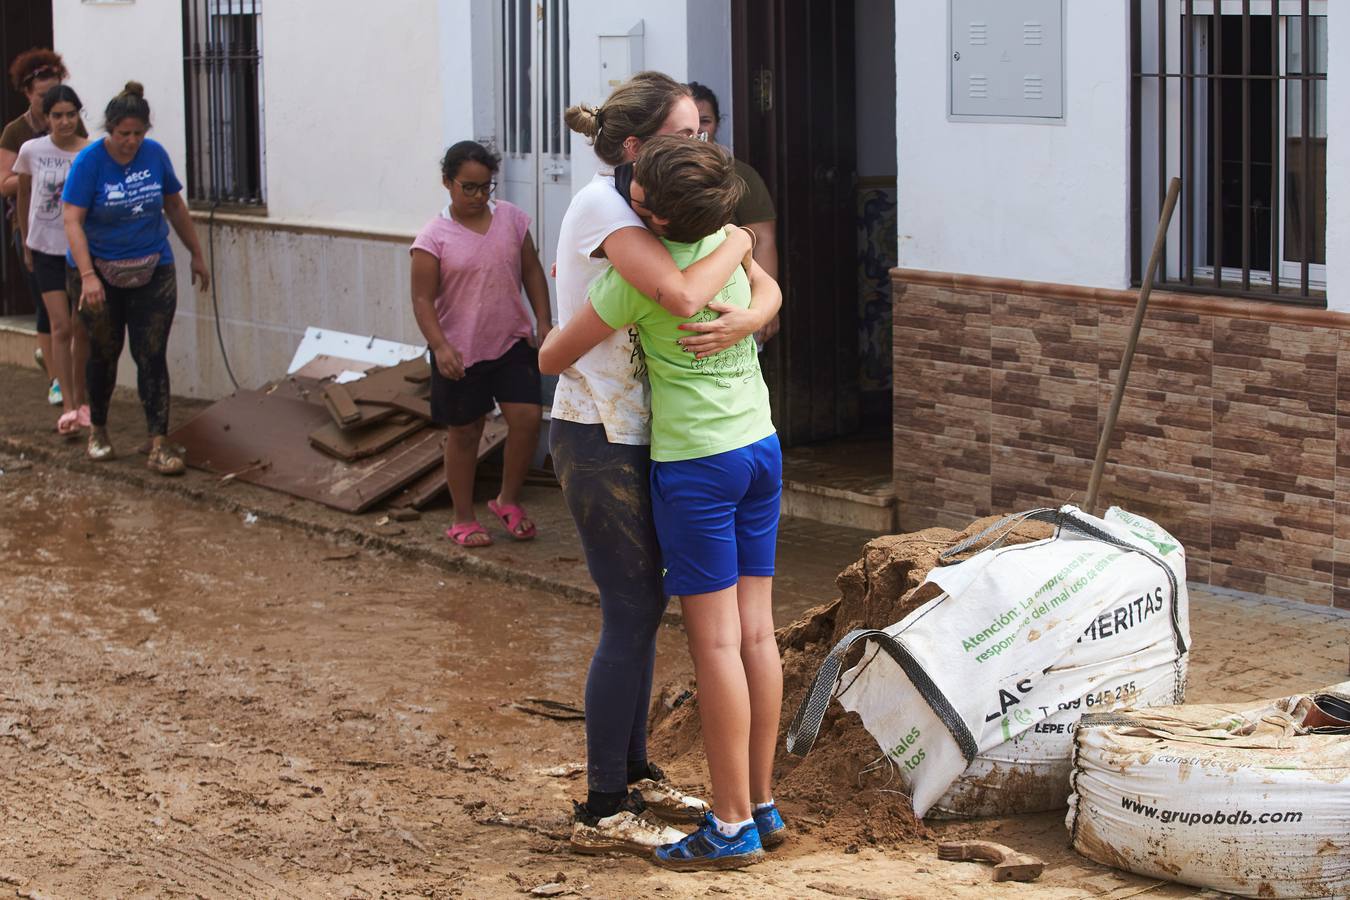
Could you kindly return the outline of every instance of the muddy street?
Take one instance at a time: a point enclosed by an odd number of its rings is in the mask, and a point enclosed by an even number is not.
[[[1051,867],[1038,885],[999,885],[1008,896],[1124,897],[1154,883],[1088,863],[1067,849],[1062,814],[934,827],[927,838],[895,846],[842,845],[802,807],[784,806],[802,822],[799,834],[765,863],[740,873],[676,875],[630,857],[580,858],[567,850],[570,799],[584,796],[582,723],[557,704],[578,706],[598,616],[589,604],[322,541],[288,526],[273,525],[55,467],[11,465],[0,478],[0,679],[1,881],[23,896],[390,897],[484,897],[529,894],[600,897],[859,897],[987,895],[988,871],[974,864],[937,862],[932,839],[979,833],[1039,854]],[[657,685],[684,682],[691,672],[678,619],[671,616],[660,638]],[[1162,884],[1152,896],[1191,896],[1192,889]],[[706,784],[705,772],[673,772],[693,785]]]

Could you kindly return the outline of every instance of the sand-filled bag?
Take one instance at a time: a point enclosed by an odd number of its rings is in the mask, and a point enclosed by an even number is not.
[[[937,595],[887,629],[857,629],[836,642],[788,730],[788,750],[801,755],[809,750],[831,697],[859,716],[909,790],[915,815],[993,815],[1062,807],[1066,803],[1073,727],[1084,712],[1180,701],[1184,693],[1189,634],[1184,549],[1158,524],[1115,508],[1099,519],[1070,506],[1014,516],[948,551],[955,556],[1016,521],[1039,520],[1055,526],[1050,538],[1006,547],[994,545],[961,562],[931,569],[927,581]],[[860,661],[843,672],[854,645],[864,643]]]
[[[1299,695],[1246,706],[1190,705],[1085,716],[1076,731],[1068,824],[1075,849],[1089,859],[1129,871],[1250,897],[1275,898],[1334,897],[1350,895],[1350,721],[1335,721],[1350,709],[1350,681],[1315,695]]]

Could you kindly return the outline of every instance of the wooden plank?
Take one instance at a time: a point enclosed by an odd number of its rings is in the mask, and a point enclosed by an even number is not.
[[[340,426],[354,424],[362,418],[362,414],[346,387],[342,385],[332,384],[323,389],[322,396],[323,400],[333,419]]]
[[[393,396],[400,393],[425,394],[428,388],[412,388],[413,384],[422,385],[430,380],[430,364],[420,358],[387,368],[370,370],[363,379],[347,383],[345,387],[355,402],[374,402],[376,398]]]
[[[292,373],[297,376],[303,376],[320,380],[335,378],[347,371],[363,373],[375,367],[372,363],[323,354],[319,354],[299,369]]]
[[[358,430],[343,430],[332,422],[328,422],[309,434],[309,442],[313,445],[335,457],[349,461],[354,461],[381,453],[425,427],[425,421],[405,416],[395,416],[387,422]]]
[[[260,389],[263,393],[274,396],[300,400],[323,407],[322,395],[323,382],[311,377],[295,374],[269,383]]]
[[[363,393],[357,407],[363,408],[368,405],[378,407],[388,407],[411,414],[427,421],[431,421],[430,398],[392,388],[382,388]]]
[[[424,509],[449,492],[442,467],[438,467],[431,470],[405,488],[391,505],[405,505],[420,510]]]
[[[440,464],[443,452],[443,431],[425,428],[378,455],[351,463],[329,457],[309,444],[309,434],[332,420],[324,407],[288,397],[271,396],[257,391],[241,391],[212,405],[168,437],[186,448],[188,463],[194,467],[219,474],[238,473],[236,479],[311,500],[347,512],[364,511]]]
[[[421,510],[430,505],[448,492],[443,470],[439,465],[408,486],[390,502],[390,506],[409,506]],[[506,423],[499,411],[494,411],[487,419],[478,449],[478,460],[481,461],[504,443],[507,432]]]

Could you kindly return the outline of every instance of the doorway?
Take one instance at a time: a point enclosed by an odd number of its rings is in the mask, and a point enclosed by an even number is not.
[[[502,160],[500,196],[523,209],[532,218],[531,232],[542,261],[555,260],[558,230],[571,197],[570,135],[562,119],[570,96],[569,59],[569,0],[501,0],[497,11],[502,53],[500,126],[498,130]],[[556,314],[556,295],[550,298]],[[550,293],[554,291],[553,279],[549,279]]]
[[[6,0],[0,10],[0,57],[6,69],[15,56],[32,47],[52,47],[53,41],[51,0]],[[14,248],[14,237],[7,212],[0,224],[0,242],[4,246],[0,253],[0,316],[31,315],[34,311],[34,298],[30,295],[19,259]],[[27,99],[11,87],[6,75],[3,90],[0,94],[0,127],[21,115],[27,106]]]
[[[734,128],[735,153],[760,172],[776,202],[783,308],[780,334],[766,345],[762,358],[781,440],[788,446],[831,439],[858,431],[860,420],[854,195],[856,167],[852,0],[820,4],[808,0],[750,0],[732,5]]]
[[[733,138],[736,155],[759,171],[775,200],[784,304],[779,335],[766,345],[761,359],[785,456],[784,482],[829,487],[833,493],[893,498],[891,466],[891,295],[889,272],[896,265],[895,0],[748,0],[732,5]]]

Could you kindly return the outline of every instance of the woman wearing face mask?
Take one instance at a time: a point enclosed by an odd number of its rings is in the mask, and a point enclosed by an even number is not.
[[[23,143],[48,133],[48,124],[42,108],[42,99],[51,88],[61,83],[68,75],[61,56],[48,48],[33,48],[18,55],[11,64],[9,72],[13,88],[24,95],[29,104],[24,112],[6,125],[0,135],[0,196],[13,200],[17,197],[18,176],[14,171],[14,166]],[[49,376],[48,400],[51,405],[62,405],[61,386],[54,373],[51,363],[51,328],[40,289],[34,280],[31,267],[26,267],[24,273],[36,310],[37,347],[35,355],[39,365]],[[21,223],[17,220],[17,206],[11,203],[9,213],[17,251],[21,259],[24,255],[19,236]],[[89,137],[82,121],[77,126],[77,134],[83,138]]]
[[[620,850],[644,856],[683,836],[640,817],[645,808],[671,821],[699,822],[708,806],[672,785],[647,758],[646,735],[657,629],[667,604],[650,501],[650,409],[645,360],[635,329],[624,329],[583,355],[561,374],[552,409],[550,443],[554,465],[599,593],[602,618],[600,639],[590,665],[585,695],[588,768],[588,800],[575,806],[572,845],[583,853]],[[682,270],[615,188],[613,167],[634,161],[643,142],[657,135],[696,136],[699,116],[688,88],[659,72],[642,72],[620,86],[598,107],[579,105],[566,110],[567,126],[589,138],[603,167],[573,198],[559,230],[556,271],[559,326],[585,308],[587,285],[610,266],[639,291],[674,314],[687,318],[707,306],[722,315],[712,321],[686,326],[683,347],[702,357],[734,346],[775,316],[782,297],[768,277],[755,278],[751,308],[712,302],[754,244],[747,233],[735,228],[713,252]]]
[[[51,326],[51,350],[49,362],[62,392],[64,411],[56,426],[61,435],[74,435],[80,428],[90,426],[90,409],[85,403],[85,367],[87,356],[87,338],[82,327],[72,314],[71,299],[66,290],[65,256],[68,246],[63,223],[61,196],[69,169],[77,154],[90,142],[78,134],[82,104],[74,90],[65,85],[56,85],[43,96],[43,111],[50,128],[50,134],[23,143],[14,167],[19,176],[18,208],[25,248],[25,263],[34,274]]]
[[[177,179],[165,148],[145,135],[150,126],[150,110],[140,83],[130,81],[105,109],[106,137],[87,146],[73,162],[63,192],[65,230],[70,248],[67,257],[67,291],[79,299],[79,311],[91,343],[87,375],[91,423],[86,456],[95,461],[110,459],[115,454],[107,432],[107,418],[123,341],[128,339],[138,371],[138,389],[151,442],[147,466],[162,475],[180,475],[186,467],[181,450],[166,443],[170,398],[167,345],[177,301],[176,271],[168,234],[170,224],[191,254],[191,279],[205,291],[209,286],[209,273]]]

